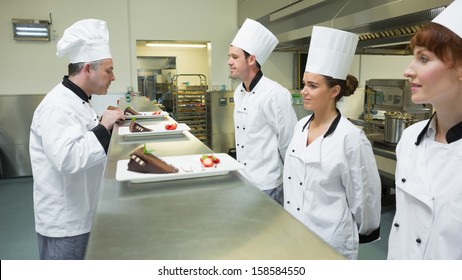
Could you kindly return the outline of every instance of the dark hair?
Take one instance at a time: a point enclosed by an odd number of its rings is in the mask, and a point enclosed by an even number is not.
[[[87,62],[81,62],[77,63],[70,63],[68,66],[68,75],[71,76],[78,74],[82,69]],[[101,64],[102,60],[99,60],[90,62],[89,63],[93,70],[96,70],[99,66]]]
[[[338,95],[336,96],[335,100],[336,102],[342,98],[344,96],[348,96],[353,95],[358,85],[358,81],[356,77],[352,75],[348,74],[346,78],[346,80],[339,79],[335,79],[331,77],[325,76],[326,80],[326,82],[329,88],[332,88],[337,85],[340,86],[340,91]]]
[[[432,52],[441,60],[451,68],[462,63],[462,38],[447,28],[439,24],[431,22],[422,27],[412,38],[409,45],[412,50],[417,46],[425,47],[427,49]]]
[[[250,54],[244,50],[243,51],[246,59],[250,57],[252,55]],[[261,69],[261,66],[257,60],[256,63],[257,61],[257,65],[258,69]]]

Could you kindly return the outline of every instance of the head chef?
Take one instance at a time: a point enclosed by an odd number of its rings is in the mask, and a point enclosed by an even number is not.
[[[114,79],[112,59],[108,43],[108,30],[104,21],[93,19],[86,19],[77,22],[65,30],[63,36],[57,45],[57,56],[69,56],[68,75],[64,79],[48,92],[35,111],[31,125],[29,147],[34,184],[34,199],[35,227],[38,237],[40,259],[83,259],[88,241],[89,235],[99,199],[100,185],[103,173],[114,123],[125,121],[122,110],[106,110],[99,117],[91,106],[90,100],[91,94],[106,94],[109,86]]]
[[[109,45],[109,33],[107,27],[106,22],[98,19],[85,19],[76,22],[64,31],[64,35],[59,41],[57,45],[57,57],[69,56],[69,61],[68,70],[69,80],[79,86],[87,95],[96,94],[100,95],[106,94],[111,82],[115,80],[112,57]]]

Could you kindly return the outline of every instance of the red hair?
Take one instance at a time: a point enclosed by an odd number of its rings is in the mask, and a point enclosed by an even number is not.
[[[413,51],[416,46],[423,47],[432,52],[450,68],[462,64],[462,38],[447,28],[439,24],[431,22],[420,29],[413,37],[410,42],[410,47]]]

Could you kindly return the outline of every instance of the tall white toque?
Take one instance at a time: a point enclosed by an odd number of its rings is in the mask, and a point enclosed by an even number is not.
[[[240,48],[250,54],[255,55],[257,62],[261,65],[263,65],[279,42],[275,36],[266,28],[258,22],[247,18],[236,35],[231,44],[232,45]]]
[[[338,79],[345,80],[351,67],[358,42],[358,36],[352,33],[327,27],[314,26],[308,53],[307,63],[305,68],[305,72],[320,74]]]
[[[112,58],[109,46],[109,33],[105,21],[94,19],[85,19],[77,22],[65,30],[63,35],[57,45],[57,56],[61,57],[65,55],[69,55],[70,63],[89,62],[108,58]]]
[[[436,17],[431,22],[437,23],[444,26],[449,29],[460,37],[462,38],[462,0],[455,0]]]

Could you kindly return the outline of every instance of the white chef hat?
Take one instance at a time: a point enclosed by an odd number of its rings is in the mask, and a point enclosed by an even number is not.
[[[70,63],[89,62],[108,58],[112,58],[109,46],[109,33],[105,21],[94,19],[84,19],[77,22],[65,30],[63,35],[57,45],[57,56],[61,57],[65,55],[69,55]]]
[[[358,36],[352,33],[327,27],[314,26],[311,38],[305,72],[320,74],[338,79],[345,80],[352,64],[358,41]]]
[[[462,20],[461,16],[462,14],[462,0],[455,0],[436,17],[431,22],[437,23],[444,26],[449,29],[460,37],[462,38]]]
[[[238,47],[250,54],[255,55],[257,62],[262,66],[266,61],[278,43],[279,42],[275,36],[266,28],[258,22],[251,19],[247,18],[236,35],[231,45]]]

